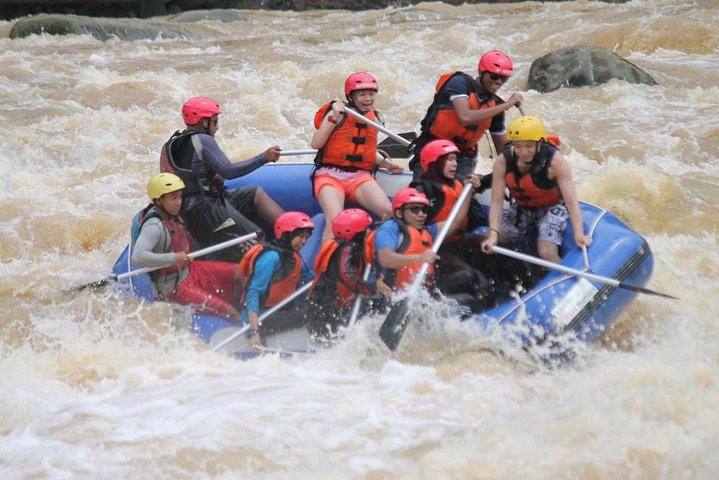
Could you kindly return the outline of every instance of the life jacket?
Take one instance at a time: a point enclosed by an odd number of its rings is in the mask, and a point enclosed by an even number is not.
[[[498,97],[489,93],[480,93],[480,87],[476,80],[466,73],[459,71],[455,71],[441,75],[435,87],[435,94],[434,99],[421,123],[424,136],[426,140],[433,139],[445,139],[453,141],[462,153],[473,154],[477,144],[492,123],[492,117],[483,120],[479,125],[466,126],[462,124],[454,109],[451,101],[442,101],[440,93],[442,89],[449,80],[457,76],[466,76],[472,86],[472,90],[469,94],[469,109],[474,110],[486,109],[498,105]]]
[[[202,144],[197,134],[207,134],[202,131],[186,130],[182,132],[176,131],[168,141],[163,146],[161,151],[160,168],[161,172],[167,172],[176,174],[182,179],[185,185],[183,192],[184,196],[206,193],[220,197],[225,192],[224,178],[210,169],[204,160],[202,152]],[[200,170],[197,175],[192,169],[192,159],[196,153],[200,160]]]
[[[280,268],[272,274],[268,290],[260,299],[261,308],[270,308],[290,296],[296,289],[301,278],[302,260],[299,253],[278,248],[268,244],[256,244],[243,257],[239,265],[239,283],[242,288],[241,302],[245,301],[246,287],[250,282],[254,273],[255,265],[259,257],[263,252],[272,250],[277,251],[280,256]]]
[[[320,281],[329,286],[320,293],[324,296],[332,295],[332,300],[331,304],[332,308],[339,309],[349,307],[356,297],[356,293],[343,281],[340,274],[338,260],[344,247],[351,248],[348,242],[333,239],[324,242],[314,261],[313,268],[316,275],[309,293],[307,297],[312,298],[317,285]],[[361,277],[363,268],[360,264],[355,274]]]
[[[505,181],[511,196],[521,208],[541,208],[555,205],[563,199],[556,179],[550,180],[548,176],[548,171],[551,165],[551,161],[558,149],[551,145],[542,141],[539,151],[535,154],[528,172],[520,173],[518,166],[518,160],[512,149],[511,141],[504,146],[503,153],[507,165],[505,176]]]
[[[395,252],[402,254],[416,254],[421,253],[431,248],[433,240],[429,232],[425,229],[419,230],[406,224],[398,220],[395,219],[387,221],[394,221],[398,224],[400,232],[400,240]],[[396,270],[384,269],[385,273],[384,281],[388,286],[400,289],[404,288],[412,283],[421,267],[421,262],[408,265]],[[375,245],[377,228],[367,234],[365,245],[365,258],[367,262],[381,268],[375,255]],[[431,279],[434,275],[434,265],[430,263],[427,273],[427,283],[431,283]]]
[[[442,182],[436,182],[428,180],[423,180],[410,184],[425,194],[429,198],[430,206],[426,221],[427,225],[447,220],[452,209],[458,200],[463,190],[463,184],[459,181],[454,179],[452,185]],[[445,239],[445,243],[457,242],[463,240],[462,230],[466,231],[468,223],[468,218],[466,215],[460,226],[460,230],[453,233]]]
[[[377,132],[375,128],[362,121],[344,114],[337,123],[324,146],[319,150],[315,159],[315,164],[317,168],[321,166],[329,166],[352,171],[359,170],[372,171],[376,169],[377,140]],[[315,115],[314,124],[317,129],[332,107],[332,102],[328,102],[319,109]],[[364,114],[366,118],[376,122],[382,123],[382,118],[379,112],[373,110]],[[345,104],[345,108],[358,109],[352,104]]]
[[[159,218],[170,237],[170,246],[162,253],[173,253],[180,252],[189,253],[191,250],[191,238],[184,224],[182,218],[178,217],[163,218],[156,209],[154,204],[151,203],[133,217],[131,228],[131,248],[133,248],[138,237],[143,224],[150,218]],[[177,265],[172,265],[149,273],[151,279],[155,281],[162,276],[174,273],[180,272],[184,267]]]

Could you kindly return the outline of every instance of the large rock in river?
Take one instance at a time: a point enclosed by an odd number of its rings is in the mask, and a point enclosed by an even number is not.
[[[10,33],[10,38],[21,38],[35,34],[67,35],[71,34],[84,35],[88,34],[102,41],[115,37],[124,40],[133,40],[154,39],[159,37],[166,38],[190,38],[194,36],[184,29],[176,26],[153,24],[144,20],[96,18],[66,15],[39,15],[21,19],[16,23]]]
[[[534,61],[530,69],[528,83],[528,88],[546,93],[564,87],[573,87],[592,86],[605,83],[612,79],[618,79],[633,83],[641,83],[651,85],[656,85],[655,81],[649,74],[610,50],[592,46],[575,46],[550,53]]]

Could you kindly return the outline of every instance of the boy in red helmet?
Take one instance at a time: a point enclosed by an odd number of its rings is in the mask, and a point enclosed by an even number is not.
[[[426,195],[411,187],[407,187],[396,194],[392,200],[393,218],[385,222],[368,238],[367,247],[368,253],[382,270],[386,283],[396,289],[401,289],[410,285],[424,262],[430,263],[428,277],[433,277],[434,269],[432,265],[440,257],[431,250],[432,244],[444,222],[440,222],[426,225],[429,203]],[[449,236],[459,228],[467,214],[471,195],[468,194],[448,232]],[[474,187],[480,186],[478,179]]]
[[[223,180],[241,177],[269,162],[275,162],[279,159],[280,147],[274,146],[249,160],[232,163],[220,148],[214,138],[219,127],[218,118],[222,108],[212,99],[207,97],[196,97],[187,101],[182,107],[182,115],[187,128],[181,132],[177,131],[162,147],[160,166],[161,171],[174,173],[182,178],[186,186],[182,215],[193,237],[203,246],[211,245],[253,232],[263,233],[257,224],[272,225],[277,217],[283,213],[283,209],[259,187],[244,187],[226,191]],[[238,260],[241,255],[241,247],[221,253],[219,257],[230,260]]]
[[[478,77],[474,78],[467,74],[459,71],[448,73],[441,76],[437,83],[434,99],[421,123],[422,132],[415,144],[415,154],[409,165],[415,173],[414,179],[418,180],[422,173],[422,168],[419,160],[422,148],[429,142],[436,139],[452,140],[460,150],[458,158],[457,178],[462,181],[474,172],[476,161],[476,145],[487,130],[491,133],[496,152],[501,151],[506,140],[504,112],[523,100],[523,95],[514,92],[506,102],[496,94],[513,73],[513,64],[507,55],[497,49],[484,53],[478,63]]]
[[[394,173],[401,173],[402,168],[378,153],[377,144],[377,132],[375,128],[353,117],[343,114],[346,108],[353,109],[374,122],[383,123],[381,115],[374,109],[375,97],[379,89],[377,81],[374,76],[366,72],[352,73],[346,80],[344,90],[347,103],[334,100],[321,107],[315,115],[314,125],[317,130],[311,141],[311,147],[319,150],[315,160],[316,168],[312,175],[313,191],[322,209],[326,219],[326,225],[323,234],[323,241],[332,238],[331,224],[334,219],[344,208],[345,198],[382,218],[389,218],[392,214],[390,203],[386,195],[373,176],[373,172],[380,167],[385,168]]]

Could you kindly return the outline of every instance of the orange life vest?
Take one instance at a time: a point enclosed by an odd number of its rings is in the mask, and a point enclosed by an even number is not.
[[[492,123],[492,117],[485,119],[479,125],[466,126],[462,124],[451,102],[440,102],[439,97],[440,91],[449,80],[458,75],[468,76],[474,91],[469,92],[469,109],[474,110],[488,109],[497,105],[496,97],[491,95],[488,100],[480,100],[478,93],[479,87],[475,79],[463,72],[457,71],[444,74],[439,79],[436,85],[434,102],[430,107],[426,116],[422,123],[424,129],[428,129],[429,135],[436,139],[445,139],[453,141],[462,153],[473,153],[477,144]]]
[[[546,143],[542,143],[539,150],[535,156],[529,170],[521,174],[518,167],[518,159],[514,153],[510,142],[503,148],[503,153],[506,163],[505,181],[512,197],[520,208],[542,208],[555,205],[563,199],[556,179],[548,179],[548,173],[552,159],[557,151],[555,147]]]
[[[444,221],[448,218],[452,209],[457,202],[463,190],[463,185],[459,180],[454,180],[453,187],[442,183],[441,188],[442,195],[436,200],[437,204],[435,207],[438,211],[432,218],[428,218],[427,221],[433,223]],[[468,223],[468,216],[465,216],[460,225],[460,229],[451,234],[445,240],[445,244],[464,240],[461,231],[466,231]],[[433,200],[430,197],[430,202]]]
[[[334,286],[337,296],[331,304],[333,308],[345,308],[351,305],[356,297],[356,293],[347,286],[339,277],[337,272],[328,271],[329,264],[335,254],[343,244],[335,239],[331,239],[324,242],[314,261],[313,267],[316,276],[313,281],[313,284],[308,295],[311,298],[313,292],[320,279],[325,279],[330,275],[330,281],[334,280]],[[361,275],[362,267],[360,264],[356,274]]]
[[[261,308],[268,308],[272,307],[291,295],[296,289],[301,277],[302,260],[298,252],[292,252],[290,256],[286,256],[287,251],[281,251],[280,249],[267,245],[259,244],[254,246],[245,254],[240,262],[239,267],[240,285],[244,288],[240,299],[244,302],[246,287],[250,282],[254,273],[254,268],[257,261],[261,254],[266,250],[274,250],[278,252],[280,256],[281,262],[280,268],[273,273],[268,290],[263,296],[261,300]],[[289,257],[290,261],[285,260]]]
[[[354,169],[370,171],[375,170],[376,166],[377,144],[377,132],[375,128],[361,121],[344,114],[333,130],[324,146],[319,150],[314,162],[318,166],[332,166],[349,169]],[[331,108],[332,102],[328,102],[316,112],[314,122],[315,128],[319,128],[320,124]],[[381,123],[381,116],[374,110],[364,114],[365,117],[373,121]],[[351,108],[357,110],[346,103],[344,108]]]
[[[429,232],[425,229],[419,230],[413,227],[408,226],[403,222],[393,219],[387,221],[395,221],[399,226],[401,237],[400,245],[395,250],[395,252],[408,255],[421,253],[431,248],[433,240]],[[421,268],[422,262],[407,265],[397,270],[383,269],[387,272],[385,276],[384,281],[387,285],[401,289],[411,284]],[[368,233],[365,245],[365,258],[369,263],[376,264],[381,268],[375,256],[375,244],[377,229]],[[430,283],[434,275],[434,265],[430,263],[427,273],[427,283]]]

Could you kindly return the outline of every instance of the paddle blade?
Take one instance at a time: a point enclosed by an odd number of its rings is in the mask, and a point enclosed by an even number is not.
[[[117,276],[111,276],[104,279],[97,281],[77,286],[63,291],[62,293],[67,294],[78,292],[88,289],[95,291],[102,289],[110,283],[117,280]]]
[[[382,340],[388,348],[392,351],[396,350],[400,342],[409,322],[409,309],[408,299],[403,299],[393,305],[389,313],[380,328],[379,335]]]
[[[671,299],[679,300],[679,298],[674,296],[656,291],[646,288],[624,283],[619,281],[618,287],[630,290],[641,293],[653,295]]]
[[[393,158],[404,158],[409,157],[411,153],[407,146],[401,144],[392,138],[389,137],[378,144],[378,149],[382,150]],[[411,142],[417,138],[416,132],[407,132],[403,133],[400,133],[399,136]]]

